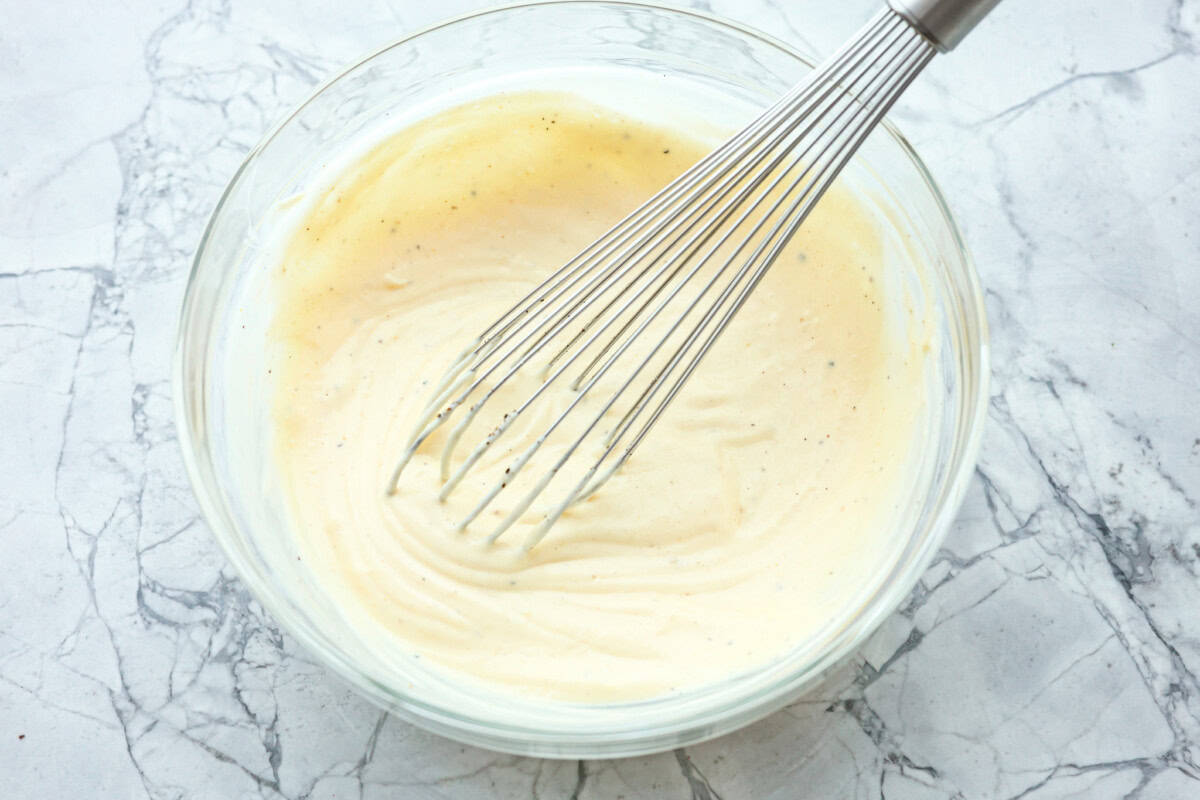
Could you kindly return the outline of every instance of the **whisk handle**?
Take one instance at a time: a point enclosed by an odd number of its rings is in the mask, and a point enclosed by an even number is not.
[[[911,23],[943,53],[951,50],[998,4],[999,0],[887,0],[890,7]]]

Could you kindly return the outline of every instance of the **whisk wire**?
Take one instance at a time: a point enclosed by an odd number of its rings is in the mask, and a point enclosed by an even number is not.
[[[592,391],[707,268],[711,272],[659,335],[548,468],[518,499],[485,540],[491,544],[520,519],[651,364],[662,362],[601,442],[600,455],[528,536],[523,548],[535,546],[570,506],[590,497],[629,459],[741,308],[860,145],[936,52],[934,45],[901,15],[884,8],[832,57],[739,133],[682,174],[525,295],[466,347],[431,393],[387,487],[394,494],[403,470],[426,440],[464,405],[470,404],[442,443],[440,499],[445,499],[492,447],[586,353],[590,355],[569,385],[575,396],[515,458],[456,527],[461,530],[475,520],[514,479]],[[539,384],[492,428],[455,469],[452,457],[461,439],[495,395],[555,341],[562,339],[539,369]]]
[[[771,194],[788,175],[788,169],[775,174],[776,169],[821,119],[817,116],[801,136],[785,142],[769,165],[749,184],[728,201],[717,221],[709,223],[693,240],[699,248],[721,228],[721,224],[741,206],[744,199],[759,188],[773,173],[776,177],[742,213],[739,218],[692,268],[659,305],[620,346],[599,371],[579,389],[567,408],[562,411],[545,432],[505,471],[503,480],[497,482],[482,500],[457,526],[460,530],[470,523],[504,489],[511,484],[536,451],[571,414],[596,384],[693,278],[757,210],[760,203]],[[651,352],[604,405],[584,431],[547,473],[552,478],[646,366],[652,357],[683,323],[778,209],[813,168],[809,163],[785,193],[777,198],[769,211],[762,215],[747,235],[669,328]],[[541,481],[524,497],[488,538],[492,542],[527,509],[545,484]],[[515,414],[507,416],[497,432],[502,433],[516,416],[547,388],[549,384],[586,350],[586,346],[577,351],[551,378],[542,384]],[[825,121],[824,129],[795,160],[794,164],[803,164],[805,155],[857,105],[849,103],[834,118]],[[708,320],[768,243],[769,239],[761,244],[734,281],[718,299],[701,324]],[[491,435],[468,458],[464,468],[474,464],[496,437]],[[589,345],[618,319],[619,315],[611,318],[590,340]],[[827,96],[833,93],[834,83],[817,82],[828,87]],[[462,468],[452,481],[456,484],[465,472]],[[600,355],[617,343],[614,338]],[[902,54],[895,53],[889,64]],[[875,77],[868,75],[868,86]],[[797,123],[805,117],[796,117]]]
[[[636,263],[634,257],[646,243],[662,235],[663,224],[674,223],[667,236],[692,217],[668,216],[612,261],[611,265],[547,315],[541,313],[547,302],[554,302],[601,264],[603,255],[628,240],[683,192],[693,190],[676,205],[687,209],[700,192],[709,191],[715,204],[725,189],[744,178],[765,156],[768,150],[745,162],[744,156],[762,146],[781,125],[788,123],[784,136],[792,132],[805,117],[796,113],[799,107],[822,89],[821,102],[839,87],[839,81],[868,58],[873,35],[905,28],[902,19],[885,10],[878,13],[838,54],[829,62],[835,64],[826,81],[803,81],[744,131],[685,172],[660,193],[571,260],[498,319],[466,349],[435,389],[433,399],[420,416],[416,428],[389,482],[388,493],[394,493],[403,469],[426,439],[517,350],[528,344],[524,356],[531,356],[577,317],[577,310],[606,287],[621,280]],[[448,465],[454,448],[477,411],[493,396],[494,388],[473,405],[467,419],[453,430],[443,450],[441,480],[449,482]],[[482,374],[477,373],[497,351],[539,317],[543,321]],[[504,385],[529,359],[522,356],[494,386]],[[727,172],[742,159],[740,171],[731,177]],[[453,401],[453,394],[470,380],[471,384]],[[716,161],[717,172],[705,171],[708,163]],[[699,220],[711,205],[704,207],[694,219]],[[450,489],[444,487],[439,496],[444,499]],[[542,329],[553,321],[558,320],[548,332]],[[725,179],[712,191],[714,181]],[[523,307],[536,295],[530,308]],[[551,288],[538,294],[549,283]]]

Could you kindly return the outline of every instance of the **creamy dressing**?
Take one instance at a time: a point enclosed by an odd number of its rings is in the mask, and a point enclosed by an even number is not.
[[[703,155],[708,146],[677,130],[651,126],[563,93],[502,94],[437,114],[381,141],[314,201],[287,241],[272,281],[275,312],[269,335],[275,459],[302,558],[360,636],[461,678],[521,696],[587,702],[642,699],[721,680],[779,658],[850,607],[897,550],[887,523],[905,488],[915,422],[924,407],[923,347],[917,324],[885,298],[882,221],[857,196],[836,185],[630,462],[595,497],[568,512],[535,549],[521,553],[522,538],[541,519],[538,505],[493,547],[481,543],[504,504],[459,534],[452,528],[514,453],[570,401],[569,392],[553,393],[446,503],[437,503],[439,433],[418,453],[393,498],[383,488],[433,384],[470,340],[544,277]],[[496,402],[507,409],[534,385],[529,377]],[[558,450],[551,447],[526,469],[539,473]]]

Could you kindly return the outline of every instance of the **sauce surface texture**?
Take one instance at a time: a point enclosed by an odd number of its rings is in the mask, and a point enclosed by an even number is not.
[[[571,400],[565,388],[528,416],[445,503],[437,502],[440,432],[417,454],[392,498],[383,490],[431,388],[465,345],[542,279],[698,159],[709,147],[680,131],[649,126],[567,94],[514,92],[438,113],[381,141],[315,199],[287,240],[271,281],[275,311],[269,334],[274,454],[301,555],[359,635],[451,673],[520,696],[595,703],[646,698],[719,680],[777,659],[845,611],[895,550],[886,524],[901,496],[913,444],[913,422],[923,411],[922,347],[884,302],[882,223],[860,199],[836,184],[632,459],[593,498],[569,510],[540,545],[523,555],[519,545],[541,517],[543,502],[493,547],[482,545],[504,504],[459,533],[452,529],[500,468]],[[495,407],[508,409],[534,384],[518,382]],[[539,476],[556,450],[549,448],[525,470]]]

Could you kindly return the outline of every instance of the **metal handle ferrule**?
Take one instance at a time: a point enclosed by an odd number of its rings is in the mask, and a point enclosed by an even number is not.
[[[890,7],[913,25],[943,53],[951,50],[998,4],[999,0],[887,0]]]

